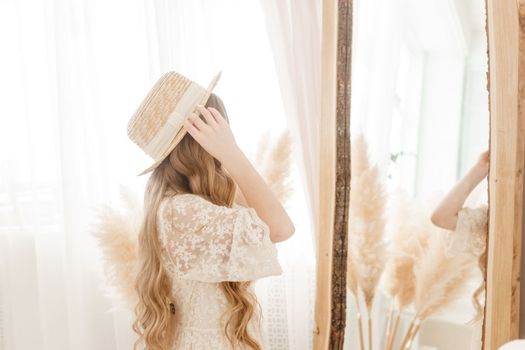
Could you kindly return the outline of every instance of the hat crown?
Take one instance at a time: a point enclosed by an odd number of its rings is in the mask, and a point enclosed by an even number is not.
[[[160,77],[148,93],[136,111],[130,119],[127,126],[127,133],[129,138],[142,149],[155,159],[155,155],[147,151],[147,146],[166,124],[172,112],[174,111],[184,95],[192,84],[196,84],[184,76],[176,72],[170,71]],[[203,94],[205,89],[201,87]]]
[[[160,163],[173,149],[186,133],[183,123],[188,115],[195,110],[197,104],[205,104],[221,75],[221,71],[213,78],[207,89],[189,79],[180,73],[173,71],[169,71],[162,75],[153,86],[130,119],[127,125],[127,136],[156,162],[152,166],[139,175],[150,171]]]

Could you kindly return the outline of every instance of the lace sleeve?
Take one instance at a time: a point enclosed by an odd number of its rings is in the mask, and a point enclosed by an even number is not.
[[[206,282],[239,281],[253,280],[272,275],[278,275],[283,272],[277,258],[277,250],[274,243],[270,240],[269,227],[257,214],[254,208],[244,207],[235,204],[232,208],[215,204],[197,195],[191,194],[178,194],[167,200],[159,219],[159,236],[161,244],[168,254],[173,265],[169,268],[181,278]]]
[[[487,230],[487,209],[488,209],[487,205],[482,205],[476,208],[464,207],[458,213],[458,217],[455,231],[451,232],[447,248],[448,254],[469,253],[478,256],[485,251]]]

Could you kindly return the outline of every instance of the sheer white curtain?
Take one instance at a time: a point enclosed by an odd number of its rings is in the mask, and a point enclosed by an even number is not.
[[[321,41],[322,1],[278,0],[260,0],[271,48],[286,117],[296,148],[299,174],[302,182],[311,225],[307,228],[313,245],[315,245],[315,230],[317,226],[319,193],[319,122],[321,118]],[[310,349],[313,327],[313,307],[309,311],[309,323],[289,323],[288,327],[297,335],[301,334],[304,338],[294,337],[291,349]],[[296,276],[300,276],[306,263],[308,267],[307,276],[315,276],[315,265],[313,255],[305,255],[306,259],[298,260],[290,269]],[[292,286],[292,295],[300,295],[299,290],[305,286],[305,281],[302,279]],[[309,283],[309,296],[315,295],[313,283]],[[294,250],[296,256],[301,257],[300,248]],[[296,310],[303,314],[305,310]]]
[[[260,7],[256,0],[187,1],[103,0],[5,0],[0,2],[0,77],[0,116],[2,123],[0,134],[0,349],[19,350],[47,349],[54,350],[131,349],[135,337],[130,327],[131,313],[127,310],[112,310],[113,306],[102,290],[103,274],[99,252],[88,231],[94,205],[118,199],[119,184],[129,185],[141,193],[146,179],[135,176],[150,160],[127,139],[125,129],[128,119],[154,81],[166,70],[175,69],[204,85],[218,69],[224,70],[216,92],[224,100],[238,143],[252,156],[261,132],[268,129],[275,136],[289,124],[292,129],[304,127],[286,118],[277,77]],[[307,349],[311,347],[314,260],[309,209],[311,189],[301,189],[302,172],[294,167],[293,176],[296,192],[288,206],[297,230],[293,238],[278,245],[280,259],[285,272],[282,276],[263,279],[257,283],[257,291],[264,310],[272,349]],[[300,94],[311,96],[305,85]]]
[[[316,226],[318,202],[319,126],[321,107],[321,43],[322,1],[278,0],[261,0],[260,3],[264,13],[264,17],[271,46],[287,120],[291,127],[295,142],[299,145],[298,149],[301,174],[307,194],[308,203],[312,222]]]

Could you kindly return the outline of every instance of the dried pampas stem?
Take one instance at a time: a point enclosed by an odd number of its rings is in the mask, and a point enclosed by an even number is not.
[[[419,322],[413,327],[410,338],[409,339],[403,350],[407,350],[410,349],[410,348],[417,333],[418,332],[421,325],[421,323]]]
[[[401,310],[397,310],[396,313],[395,321],[393,327],[393,329],[389,338],[387,341],[387,348],[388,350],[392,350],[396,337],[398,327],[400,319],[401,314]]]
[[[387,325],[385,329],[385,333],[384,340],[385,350],[389,349],[390,340],[392,337],[394,333],[394,321],[395,305],[395,301],[396,300],[392,299],[390,304],[390,308],[387,323]]]
[[[368,314],[368,342],[369,346],[368,349],[371,350],[373,349],[372,340],[372,319],[370,311]]]
[[[361,312],[358,310],[357,312],[358,328],[359,333],[360,349],[363,350],[364,350],[364,338],[363,325]]]
[[[410,348],[413,339],[419,327],[420,322],[418,322],[417,315],[411,322],[407,331],[399,348],[401,350],[405,350]]]

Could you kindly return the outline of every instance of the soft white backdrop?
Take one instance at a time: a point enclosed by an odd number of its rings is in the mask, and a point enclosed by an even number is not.
[[[298,1],[212,0],[191,1],[101,0],[1,0],[0,5],[0,117],[2,122],[0,130],[0,349],[19,350],[49,349],[54,350],[130,349],[134,339],[130,326],[130,312],[112,309],[111,301],[102,293],[103,278],[99,252],[87,229],[95,205],[106,202],[117,203],[119,184],[130,186],[140,192],[146,179],[135,176],[150,160],[127,139],[125,128],[128,119],[152,84],[165,71],[175,69],[204,85],[220,68],[224,72],[215,91],[225,103],[237,141],[248,154],[253,154],[260,135],[267,129],[275,136],[290,124],[294,141],[294,182],[296,194],[288,207],[297,229],[294,238],[277,246],[285,274],[257,281],[257,292],[264,310],[272,349],[311,349],[315,270],[312,223],[315,212],[316,156],[317,138],[315,125],[319,106],[320,1],[316,1],[299,13]],[[291,43],[295,45],[282,53],[278,48]],[[270,26],[278,18],[280,26]],[[287,42],[280,42],[285,34]]]

